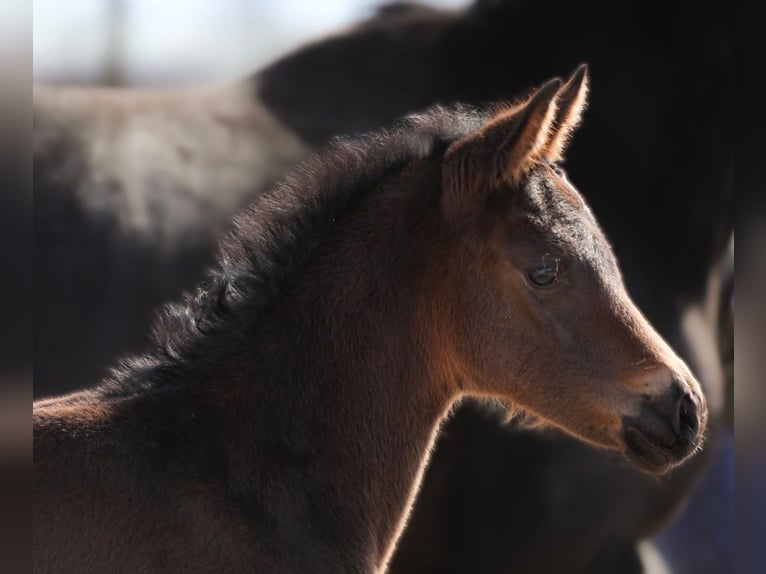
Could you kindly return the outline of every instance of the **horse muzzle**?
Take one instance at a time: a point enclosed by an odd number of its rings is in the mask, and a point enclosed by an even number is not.
[[[623,417],[622,426],[622,437],[627,458],[637,467],[647,472],[661,474],[685,460],[700,446],[707,421],[707,408],[703,396],[689,391],[686,386],[678,380],[673,380],[668,391],[658,396],[643,396],[638,416]]]

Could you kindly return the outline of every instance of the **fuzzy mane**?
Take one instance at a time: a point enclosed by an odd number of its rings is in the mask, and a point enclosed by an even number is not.
[[[464,106],[435,106],[424,113],[405,117],[392,128],[348,138],[337,138],[323,151],[299,166],[284,180],[259,198],[234,219],[233,229],[220,243],[216,266],[193,293],[186,293],[182,303],[169,303],[156,313],[152,331],[152,349],[145,354],[124,360],[102,387],[105,394],[125,396],[184,380],[178,374],[189,372],[198,359],[204,356],[211,338],[238,330],[254,330],[270,307],[287,292],[310,262],[320,246],[376,186],[379,181],[412,161],[443,153],[450,143],[478,129],[491,116],[491,110],[482,111]]]

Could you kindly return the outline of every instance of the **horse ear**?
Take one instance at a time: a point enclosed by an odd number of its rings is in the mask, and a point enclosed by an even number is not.
[[[581,64],[559,91],[556,98],[558,103],[554,126],[550,140],[546,146],[545,155],[553,163],[561,160],[572,133],[581,121],[583,112],[587,104],[587,97],[589,85],[588,64]]]
[[[545,83],[520,109],[512,110],[507,115],[501,114],[493,119],[486,127],[488,140],[499,142],[495,154],[495,166],[492,183],[496,185],[503,182],[514,185],[528,168],[530,164],[539,158],[550,138],[557,108],[556,95],[561,85],[561,79],[555,78]]]
[[[504,185],[515,185],[533,162],[539,159],[550,141],[557,109],[556,96],[562,84],[561,79],[555,78],[545,83],[523,103],[500,111],[477,131],[453,143],[445,154],[443,172],[444,203],[447,210],[465,211],[467,206],[473,206],[473,211],[479,205],[476,190],[488,191]]]

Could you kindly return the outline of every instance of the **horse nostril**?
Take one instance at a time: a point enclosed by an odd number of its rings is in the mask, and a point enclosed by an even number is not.
[[[681,433],[686,431],[688,429],[692,434],[696,434],[698,427],[698,417],[697,408],[690,395],[685,394],[681,400],[678,415],[679,427],[677,432]]]

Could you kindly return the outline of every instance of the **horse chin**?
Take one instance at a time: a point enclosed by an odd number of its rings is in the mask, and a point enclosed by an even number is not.
[[[623,436],[625,447],[624,453],[629,461],[635,466],[641,470],[653,474],[665,474],[674,464],[669,453],[663,448],[655,443],[646,433],[635,427],[629,427],[624,431]]]

